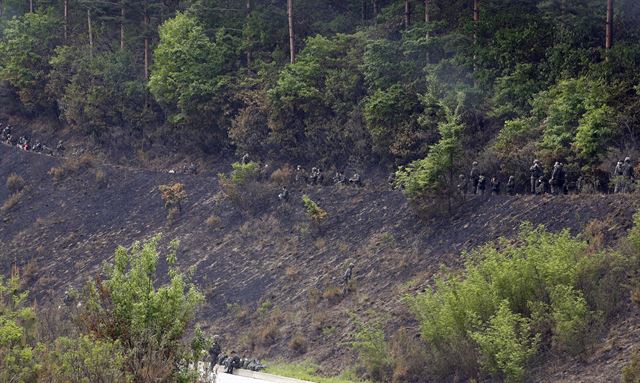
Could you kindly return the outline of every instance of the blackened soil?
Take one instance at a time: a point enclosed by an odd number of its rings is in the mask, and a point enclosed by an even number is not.
[[[6,276],[13,264],[25,269],[29,287],[41,303],[58,304],[65,288],[81,286],[88,277],[100,272],[102,263],[110,259],[117,245],[127,246],[161,232],[165,240],[180,239],[179,263],[185,268],[195,267],[194,279],[207,297],[198,319],[204,327],[223,335],[228,348],[252,349],[255,354],[268,357],[313,358],[328,366],[344,364],[354,359],[347,346],[355,325],[350,313],[362,318],[384,315],[392,319],[388,331],[399,325],[415,326],[401,297],[426,288],[443,265],[456,268],[463,262],[460,253],[501,237],[513,238],[522,223],[542,224],[552,231],[567,229],[579,234],[591,220],[605,221],[605,240],[613,241],[631,226],[632,216],[638,204],[636,196],[593,195],[545,197],[474,196],[454,204],[454,213],[425,218],[416,213],[400,192],[390,190],[382,180],[385,176],[372,174],[366,187],[293,186],[289,203],[278,202],[276,185],[258,184],[242,208],[221,198],[215,175],[185,175],[101,165],[86,165],[55,181],[49,173],[51,168],[68,166],[63,159],[28,153],[0,145],[0,204],[11,196],[3,183],[12,172],[24,178],[27,185],[16,206],[0,213],[0,269]],[[181,215],[170,224],[157,186],[173,182],[185,183],[188,196]],[[307,194],[329,213],[326,221],[317,225],[309,220],[301,203],[301,194]],[[332,293],[331,288],[341,290],[341,277],[349,262],[354,262],[355,291],[344,297]],[[302,339],[306,347],[297,350],[289,344],[293,336]]]

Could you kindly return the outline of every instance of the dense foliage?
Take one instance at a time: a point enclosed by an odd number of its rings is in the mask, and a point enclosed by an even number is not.
[[[472,1],[406,0],[352,1],[293,0],[294,64],[291,59],[286,0],[232,0],[165,2],[153,0],[108,3],[91,1],[34,3],[33,11],[16,2],[3,2],[0,20],[0,75],[4,115],[57,116],[63,123],[94,136],[131,133],[133,146],[140,145],[158,129],[174,129],[183,140],[196,142],[205,150],[235,147],[239,152],[251,151],[257,158],[276,157],[320,162],[323,167],[345,167],[380,162],[391,165],[411,165],[412,175],[406,180],[410,197],[441,195],[452,187],[452,181],[431,175],[464,170],[476,158],[485,172],[515,175],[537,156],[548,166],[558,159],[584,171],[609,170],[615,158],[636,151],[639,109],[640,5],[634,0],[619,0],[612,11],[613,31],[610,48],[604,49],[607,1],[481,0],[478,20],[473,19]],[[443,161],[442,153],[450,148],[452,123],[456,125],[454,161]]]
[[[163,276],[156,272],[160,258],[157,250],[159,236],[143,244],[137,242],[128,250],[121,247],[116,251],[114,262],[106,271],[106,279],[96,279],[89,282],[81,292],[68,292],[63,306],[50,308],[53,312],[41,313],[25,304],[28,293],[22,290],[17,270],[7,281],[0,279],[0,380],[10,382],[146,382],[153,381],[186,382],[195,380],[195,373],[185,368],[195,355],[200,355],[207,342],[193,343],[190,348],[183,340],[203,297],[184,274],[175,267],[177,243],[172,243],[165,262],[169,266],[167,283],[159,284],[157,278]],[[53,338],[50,330],[52,325],[64,329],[64,336]],[[50,318],[59,318],[52,322]]]
[[[522,381],[532,357],[542,350],[552,349],[572,355],[581,355],[598,334],[604,321],[612,317],[628,292],[621,288],[636,267],[637,254],[627,257],[614,250],[593,248],[584,240],[572,236],[566,231],[554,235],[542,229],[524,225],[517,240],[512,242],[504,240],[481,248],[467,256],[464,272],[447,274],[436,279],[434,290],[421,293],[409,300],[421,325],[421,330],[435,374],[445,377],[453,372],[461,376],[473,376],[480,371],[510,381]],[[631,233],[630,238],[635,238],[636,234]]]

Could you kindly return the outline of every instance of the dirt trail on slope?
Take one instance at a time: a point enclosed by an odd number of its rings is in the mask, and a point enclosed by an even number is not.
[[[28,284],[41,303],[57,303],[66,287],[80,287],[86,279],[100,271],[100,265],[111,257],[117,245],[127,245],[162,232],[165,240],[177,238],[181,241],[179,263],[185,267],[196,266],[194,278],[207,297],[199,319],[205,327],[226,335],[229,346],[254,348],[256,354],[294,358],[315,358],[321,361],[352,360],[343,345],[355,328],[348,312],[367,319],[371,312],[386,313],[397,322],[412,326],[412,318],[400,301],[402,296],[425,288],[442,265],[454,267],[462,264],[460,253],[501,237],[513,237],[522,223],[543,224],[553,232],[566,228],[577,234],[593,219],[608,222],[607,241],[613,241],[631,226],[632,215],[638,204],[634,197],[618,195],[546,196],[474,196],[461,203],[452,217],[421,219],[398,191],[391,191],[384,182],[373,182],[361,189],[329,186],[308,186],[292,188],[290,203],[279,203],[275,186],[267,188],[268,193],[255,195],[261,200],[249,211],[240,210],[215,196],[219,193],[216,177],[209,175],[191,176],[99,165],[82,168],[56,182],[48,173],[51,168],[63,166],[65,160],[24,152],[0,145],[0,203],[10,197],[4,182],[12,172],[25,178],[27,185],[17,205],[0,215],[0,267],[5,275],[13,263],[25,268],[29,263]],[[188,196],[181,215],[170,226],[157,186],[171,182],[184,182]],[[344,298],[329,296],[328,290],[339,286],[346,265],[353,261],[356,265],[354,272],[357,291]],[[329,213],[327,221],[319,227],[310,224],[300,201],[304,192]],[[289,347],[289,341],[296,335],[304,336],[306,355]],[[273,336],[265,336],[264,331],[273,326]],[[216,217],[214,226],[207,224],[207,218]]]

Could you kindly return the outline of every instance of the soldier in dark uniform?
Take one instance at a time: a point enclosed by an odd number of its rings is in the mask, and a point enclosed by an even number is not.
[[[510,176],[506,185],[506,190],[508,195],[513,196],[515,195],[515,178],[514,176]]]
[[[9,136],[11,135],[12,131],[10,127],[10,126],[6,125],[2,130],[2,132],[1,137],[2,141],[6,141]]]
[[[213,342],[211,346],[208,351],[210,356],[210,367],[212,371],[218,361],[218,360],[221,353],[221,347],[219,341],[219,335],[214,335],[213,338]]]
[[[316,167],[312,167],[309,179],[309,182],[313,185],[315,185],[318,181],[319,171]]]
[[[457,186],[457,188],[461,195],[466,195],[468,187],[468,185],[466,177],[465,178],[464,174],[460,174],[459,177],[459,182]]]
[[[282,190],[278,195],[278,197],[280,200],[285,202],[288,201],[289,195],[289,193],[285,185],[284,187],[283,185]]]
[[[545,193],[546,181],[544,177],[545,176],[540,176],[536,182],[535,187],[535,193],[538,195],[542,195]]]
[[[188,166],[186,170],[187,170],[186,172],[187,174],[196,175],[198,171],[197,165],[193,162],[191,162]]]
[[[56,147],[56,151],[58,155],[63,156],[65,151],[65,147],[62,140],[59,140],[59,141]]]
[[[234,369],[239,367],[240,363],[240,358],[235,351],[232,351],[230,355],[225,361],[225,365],[226,367],[225,372],[231,374],[232,374]]]
[[[612,175],[612,179],[614,184],[614,193],[619,193],[622,191],[623,187],[623,163],[622,161],[618,161],[615,167]]]
[[[551,191],[552,194],[557,195],[563,193],[565,180],[565,176],[563,166],[561,162],[555,162],[550,181]]]
[[[346,295],[350,288],[350,282],[351,282],[354,265],[353,263],[350,263],[348,267],[343,276],[343,283],[344,285],[343,290],[343,294]]]
[[[479,172],[477,168],[478,164],[479,163],[474,161],[469,175],[469,179],[471,180],[472,192],[472,194],[478,194],[479,173]]]
[[[494,195],[499,195],[500,193],[500,182],[497,176],[493,176],[490,181],[491,189],[491,194]]]
[[[534,160],[534,164],[530,167],[531,183],[531,193],[533,194],[537,194],[537,182],[540,178],[544,176],[544,171],[538,160],[536,160],[538,159]]]
[[[478,178],[477,189],[477,193],[475,194],[484,195],[486,188],[486,179],[484,175],[480,175]]]
[[[624,162],[623,169],[623,177],[624,181],[623,192],[632,192],[635,180],[634,170],[630,157],[626,157]]]
[[[362,183],[360,175],[357,172],[353,174],[353,176],[349,179],[349,183],[359,187],[362,186]]]
[[[301,165],[297,165],[294,178],[296,183],[298,184],[303,183],[307,183],[307,178],[305,170],[303,169]]]
[[[241,160],[241,164],[244,165],[245,165],[249,162],[249,158],[250,158],[248,153],[246,153],[242,156]]]

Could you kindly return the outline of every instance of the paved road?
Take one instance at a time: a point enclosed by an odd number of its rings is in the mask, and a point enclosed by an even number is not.
[[[217,376],[216,383],[249,383],[266,382],[265,380],[261,380],[234,375],[222,373]]]

